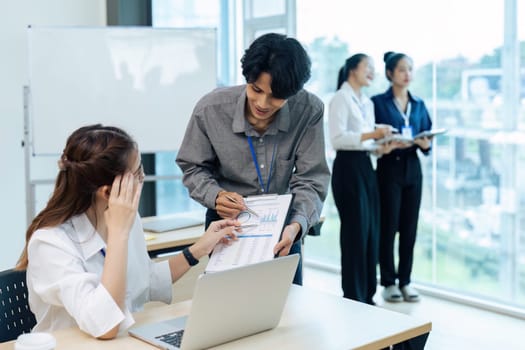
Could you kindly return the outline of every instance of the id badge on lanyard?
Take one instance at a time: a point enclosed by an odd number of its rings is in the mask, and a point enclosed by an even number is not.
[[[413,136],[412,127],[410,126],[404,126],[402,129],[402,135],[404,138],[411,139]]]
[[[413,135],[413,131],[412,128],[409,123],[409,118],[411,109],[411,105],[410,101],[408,102],[407,107],[407,111],[408,112],[404,113],[401,108],[400,105],[398,105],[396,100],[396,104],[404,120],[405,124],[402,128],[402,137],[412,139]]]

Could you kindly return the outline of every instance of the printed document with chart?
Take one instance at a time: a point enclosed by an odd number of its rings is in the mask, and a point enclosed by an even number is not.
[[[282,231],[284,228],[293,197],[292,193],[282,195],[263,195],[246,197],[245,202],[246,206],[251,209],[251,212],[245,211],[240,213],[237,218],[243,227],[241,232],[237,233],[238,240],[229,245],[224,244],[220,244],[216,246],[211,256],[208,264],[206,268],[206,272],[213,272],[225,270],[240,266],[273,259],[274,258],[273,249],[280,239]]]

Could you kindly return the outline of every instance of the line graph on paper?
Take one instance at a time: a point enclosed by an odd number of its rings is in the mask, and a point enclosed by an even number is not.
[[[278,223],[283,220],[285,215],[282,212],[281,208],[277,206],[271,207],[259,205],[253,205],[252,208],[258,215],[258,217],[247,212],[242,212],[238,215],[237,220],[242,224],[257,224],[260,231],[273,231]]]
[[[262,231],[266,230],[270,231],[275,230],[279,217],[279,213],[278,208],[267,208],[264,212],[259,214],[260,215],[259,222],[259,226]]]
[[[292,199],[291,193],[284,195],[276,195],[254,196],[245,199],[246,204],[253,212],[242,212],[236,217],[241,225],[236,232],[238,239],[228,244],[218,244],[214,250],[205,271],[218,271],[234,267],[271,259],[274,257],[273,250],[280,237]]]

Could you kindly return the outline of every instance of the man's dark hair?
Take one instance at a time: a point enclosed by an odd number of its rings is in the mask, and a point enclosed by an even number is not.
[[[310,77],[311,62],[305,50],[302,46],[296,39],[287,37],[284,35],[274,33],[270,33],[257,38],[249,47],[245,52],[241,60],[242,66],[242,73],[248,83],[252,83],[256,81],[263,72],[269,73],[272,79],[271,86],[273,96],[282,99],[286,99],[294,95],[301,90]]]

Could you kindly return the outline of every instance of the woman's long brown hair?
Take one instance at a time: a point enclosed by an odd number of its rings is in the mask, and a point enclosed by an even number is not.
[[[41,228],[58,226],[74,216],[84,213],[90,207],[94,200],[96,191],[102,186],[107,185],[111,186],[115,177],[120,174],[124,174],[128,169],[130,156],[137,148],[136,144],[128,134],[119,128],[97,124],[80,128],[73,132],[67,140],[65,148],[59,162],[60,171],[57,176],[54,191],[46,206],[33,220],[26,232],[26,244],[16,267],[18,269],[27,269],[28,261],[27,246],[34,232]]]

